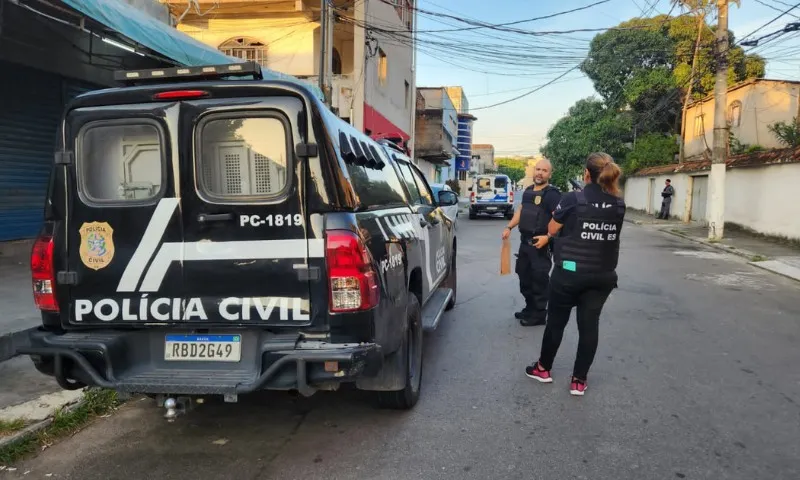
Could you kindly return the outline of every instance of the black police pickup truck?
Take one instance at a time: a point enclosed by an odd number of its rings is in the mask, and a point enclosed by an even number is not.
[[[401,150],[388,141],[376,142],[337,117],[306,86],[286,81],[264,81],[256,63],[118,73],[128,86],[89,93],[77,98],[65,109],[45,207],[45,224],[32,252],[33,293],[43,321],[19,353],[30,355],[39,371],[54,376],[63,388],[97,386],[154,396],[174,417],[182,404],[200,396],[223,395],[228,402],[237,402],[237,395],[260,390],[295,390],[307,396],[351,381],[361,390],[376,391],[382,407],[408,409],[417,403],[421,386],[423,330],[435,329],[445,310],[454,307],[457,286],[456,239],[452,221],[439,207],[458,203],[454,193],[442,191],[435,199],[424,177]]]

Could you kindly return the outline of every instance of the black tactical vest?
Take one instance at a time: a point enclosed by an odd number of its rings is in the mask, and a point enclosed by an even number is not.
[[[618,263],[620,238],[625,210],[624,200],[617,198],[616,204],[602,208],[588,203],[584,193],[579,191],[576,195],[578,203],[576,210],[577,220],[575,229],[567,237],[558,237],[555,244],[554,255],[554,263],[565,270],[580,273],[598,273],[615,271]]]
[[[527,187],[523,193],[521,204],[522,208],[519,226],[518,226],[521,233],[526,236],[533,236],[546,235],[549,222],[552,217],[552,212],[547,210],[544,200],[545,193],[552,189],[557,190],[554,186],[549,185],[541,190],[536,191],[533,186]]]

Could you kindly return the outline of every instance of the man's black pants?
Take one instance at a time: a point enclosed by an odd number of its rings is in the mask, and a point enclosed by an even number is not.
[[[515,269],[520,281],[520,290],[526,301],[525,311],[531,319],[544,319],[547,314],[549,276],[552,263],[551,255],[548,246],[539,249],[529,244],[530,239],[523,238],[519,251]]]
[[[559,347],[573,307],[577,307],[577,324],[579,335],[578,347],[573,372],[574,377],[585,380],[595,356],[598,344],[599,328],[599,318],[603,307],[612,290],[616,288],[617,276],[615,272],[604,274],[589,275],[585,274],[581,275],[565,271],[556,266],[551,279],[547,321],[543,337],[539,361],[544,369],[550,370]]]
[[[666,198],[662,200],[661,210],[659,213],[658,218],[661,219],[669,219],[670,214],[671,202],[671,198]]]

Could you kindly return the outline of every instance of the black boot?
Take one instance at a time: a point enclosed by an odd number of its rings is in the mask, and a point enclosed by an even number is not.
[[[546,325],[546,313],[541,314],[537,314],[533,313],[535,314],[531,314],[525,318],[520,319],[520,325],[525,326],[539,326]]]
[[[531,316],[531,312],[527,307],[522,310],[514,314],[515,318],[519,320],[523,320],[528,318]]]

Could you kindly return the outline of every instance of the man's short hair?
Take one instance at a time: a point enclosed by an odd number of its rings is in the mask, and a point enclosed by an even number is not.
[[[667,183],[671,183],[671,180],[669,179],[666,180]]]

